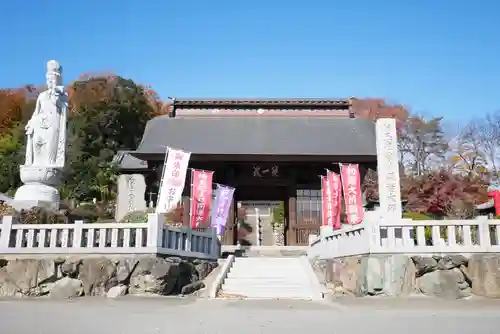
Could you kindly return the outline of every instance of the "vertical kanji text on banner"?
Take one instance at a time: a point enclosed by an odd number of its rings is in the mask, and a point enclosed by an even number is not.
[[[192,185],[191,188],[191,197],[190,220],[190,226],[193,228],[203,227],[208,220],[212,197],[212,189],[213,171],[205,171],[192,169],[191,176]]]
[[[174,209],[181,199],[185,184],[187,171],[191,153],[178,149],[174,149],[169,147],[166,151],[166,155],[164,163],[157,204],[156,209],[156,213],[167,213]]]

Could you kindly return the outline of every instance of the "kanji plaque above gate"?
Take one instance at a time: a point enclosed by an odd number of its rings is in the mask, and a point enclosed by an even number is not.
[[[277,165],[264,165],[256,164],[258,165],[253,165],[253,171],[252,173],[253,177],[261,178],[264,177],[280,177],[280,173],[279,166]]]

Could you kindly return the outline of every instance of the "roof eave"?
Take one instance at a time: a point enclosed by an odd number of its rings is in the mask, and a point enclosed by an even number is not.
[[[310,107],[334,107],[338,109],[349,109],[351,106],[351,99],[327,99],[311,98],[305,99],[277,99],[273,98],[265,99],[188,99],[179,99],[175,98],[172,103],[174,108],[181,107],[210,107],[214,106],[225,107],[285,107],[289,108],[296,107],[294,108],[301,107],[305,108]]]

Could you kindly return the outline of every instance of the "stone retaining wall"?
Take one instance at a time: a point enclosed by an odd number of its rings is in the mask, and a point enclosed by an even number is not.
[[[187,294],[191,293],[203,286],[202,280],[217,266],[217,262],[202,260],[189,260],[173,257],[140,256],[140,257],[73,258],[61,259],[28,259],[0,260],[0,297],[31,297],[48,296],[58,298],[72,298],[84,296],[99,296],[116,297],[127,294],[138,295],[164,295]]]
[[[500,255],[474,255],[469,258],[462,255],[431,256],[427,257],[419,256],[393,255],[368,255],[326,260],[312,259],[313,266],[319,278],[334,295],[369,296],[379,295],[396,297],[420,294],[448,299],[458,299],[475,295],[491,298],[500,298]]]

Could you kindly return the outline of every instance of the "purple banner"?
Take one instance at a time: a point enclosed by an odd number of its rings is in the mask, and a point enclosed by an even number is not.
[[[224,227],[225,227],[233,197],[234,192],[234,188],[220,185],[217,185],[217,188],[215,192],[215,198],[213,204],[212,214],[211,219],[211,225],[217,229],[217,234],[221,236],[224,232]]]

